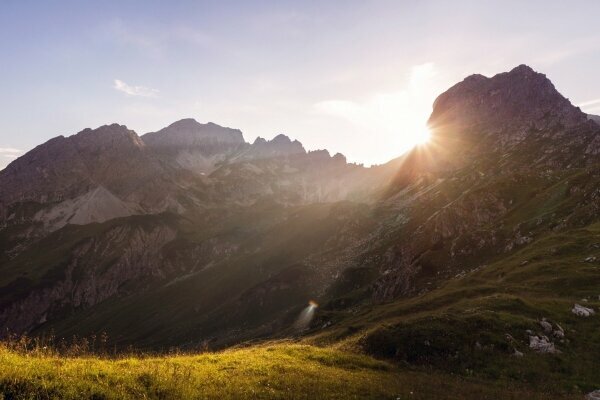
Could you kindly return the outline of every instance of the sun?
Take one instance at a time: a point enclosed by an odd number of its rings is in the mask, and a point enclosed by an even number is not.
[[[416,129],[414,129],[412,134],[411,134],[409,139],[413,147],[426,144],[428,143],[431,137],[431,133],[428,127],[427,126],[423,126],[423,127]]]

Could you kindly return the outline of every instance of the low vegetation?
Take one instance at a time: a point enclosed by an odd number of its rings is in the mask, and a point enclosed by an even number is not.
[[[579,303],[596,311],[600,310],[600,225],[596,223],[584,228],[546,235],[508,256],[474,270],[461,272],[438,287],[420,295],[349,312],[325,305],[320,312],[320,323],[332,325],[328,330],[315,330],[308,342],[323,345],[334,345],[341,349],[361,352],[396,363],[430,368],[450,374],[489,380],[504,380],[557,392],[587,393],[600,388],[600,375],[598,371],[598,355],[600,351],[600,319],[597,314],[586,318],[576,315],[571,311],[575,303]],[[530,336],[547,336],[555,346],[556,352],[542,353],[530,348]],[[561,335],[543,330],[542,321],[561,331]]]
[[[42,347],[27,348],[6,344],[0,347],[0,399],[171,399],[175,398],[262,399],[355,399],[359,398],[388,399],[516,399],[579,398],[564,394],[533,392],[506,384],[491,381],[487,382],[419,370],[400,369],[394,365],[365,356],[307,345],[279,342],[229,350],[221,352],[190,355],[148,356],[66,356]]]

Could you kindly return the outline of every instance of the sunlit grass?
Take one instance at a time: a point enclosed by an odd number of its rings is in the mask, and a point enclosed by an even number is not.
[[[96,356],[66,357],[50,352],[31,353],[0,347],[0,398],[9,399],[190,399],[198,398],[246,399],[361,399],[365,398],[382,399],[441,399],[470,398],[474,399],[545,398],[543,394],[526,392],[511,388],[439,374],[401,370],[390,364],[364,356],[300,344],[277,343],[215,353],[154,357],[137,357],[104,358]]]

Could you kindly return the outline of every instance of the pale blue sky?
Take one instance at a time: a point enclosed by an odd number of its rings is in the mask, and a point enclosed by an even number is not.
[[[168,1],[60,1],[0,0],[0,169],[11,159],[52,137],[112,122],[123,123],[140,134],[159,129],[178,119],[189,117],[242,129],[247,140],[284,133],[303,142],[308,149],[325,148],[348,155],[349,160],[368,164],[385,162],[406,150],[418,137],[436,95],[470,73],[494,74],[524,63],[548,75],[563,94],[586,111],[600,113],[600,1],[348,1],[330,2],[242,1],[236,2]]]

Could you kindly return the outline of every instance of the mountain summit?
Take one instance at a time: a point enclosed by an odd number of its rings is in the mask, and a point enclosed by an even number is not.
[[[516,131],[532,129],[539,130],[559,127],[570,128],[586,122],[587,116],[573,105],[557,91],[551,81],[543,74],[537,72],[525,65],[521,65],[508,72],[498,74],[490,78],[478,74],[472,75],[449,89],[435,100],[429,123],[434,126],[454,125],[458,128],[476,127],[478,129],[487,129],[505,131]]]
[[[175,122],[159,131],[145,134],[142,138],[147,145],[155,147],[196,147],[206,149],[207,145],[218,143],[236,144],[239,145],[244,143],[242,132],[237,129],[233,129],[220,126],[211,122],[202,124],[191,118],[187,118]]]
[[[397,182],[408,182],[419,170],[426,171],[454,170],[471,164],[475,159],[500,157],[509,150],[529,160],[528,168],[571,167],[595,161],[587,156],[600,153],[600,142],[597,125],[577,107],[573,106],[568,99],[561,95],[547,77],[525,65],[521,65],[508,72],[501,73],[489,78],[479,74],[471,75],[444,92],[435,100],[432,113],[428,122],[432,133],[430,149],[422,155],[419,148],[406,155],[405,169],[399,171]]]

